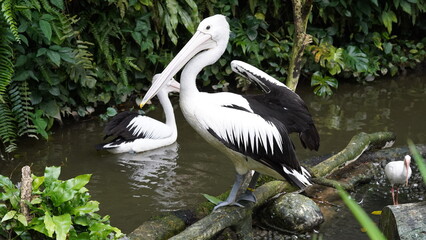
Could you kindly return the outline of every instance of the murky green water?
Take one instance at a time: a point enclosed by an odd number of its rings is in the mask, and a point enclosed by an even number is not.
[[[179,135],[177,143],[171,146],[151,152],[139,154],[123,154],[115,155],[104,152],[97,152],[93,147],[102,140],[103,123],[95,119],[57,129],[48,141],[23,140],[13,162],[0,162],[0,174],[19,179],[20,169],[23,165],[31,165],[35,175],[42,175],[45,166],[62,166],[61,179],[67,179],[81,174],[92,173],[92,179],[88,186],[93,199],[101,202],[100,213],[110,215],[112,224],[128,233],[144,221],[163,212],[192,207],[203,201],[202,193],[217,195],[229,189],[233,182],[234,172],[232,164],[225,156],[208,145],[184,120],[178,106],[176,97],[174,97]],[[426,113],[426,80],[423,72],[395,79],[378,81],[365,85],[345,83],[341,85],[334,96],[325,99],[314,96],[311,89],[300,86],[297,92],[305,101],[314,117],[321,137],[320,152],[311,152],[303,149],[297,140],[295,141],[299,159],[306,159],[338,152],[347,145],[352,136],[360,132],[392,131],[397,134],[396,146],[406,145],[406,139],[410,138],[417,143],[426,143],[426,130],[424,126]],[[347,239],[361,239],[366,236],[362,233],[353,235],[354,231],[360,231],[358,226],[343,229],[338,223],[324,230],[328,240],[341,231],[348,233]],[[377,194],[377,200],[370,208],[377,210],[391,202],[384,202],[382,195]],[[149,114],[160,120],[163,112],[159,109]],[[356,225],[350,220],[346,225]]]

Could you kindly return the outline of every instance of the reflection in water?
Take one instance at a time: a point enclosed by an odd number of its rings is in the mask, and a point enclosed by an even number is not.
[[[117,155],[117,164],[127,169],[127,174],[129,179],[128,183],[133,191],[136,191],[142,188],[154,189],[156,194],[153,196],[159,206],[160,205],[163,210],[166,209],[173,210],[178,209],[183,205],[181,197],[175,188],[177,177],[176,173],[178,153],[178,144],[174,142],[174,144],[164,147],[141,153],[126,153]],[[133,197],[137,198],[142,196],[134,195]]]
[[[178,143],[155,151],[138,154],[113,154],[95,151],[94,147],[102,138],[102,123],[96,119],[89,121],[84,121],[58,129],[53,134],[48,141],[29,139],[20,142],[20,149],[15,155],[16,160],[9,162],[0,162],[0,174],[13,177],[15,182],[20,178],[20,168],[24,165],[31,165],[34,174],[42,176],[45,166],[62,166],[62,173],[59,179],[67,179],[82,174],[91,173],[92,177],[88,186],[92,199],[100,202],[101,215],[111,215],[111,223],[128,233],[144,221],[165,211],[190,208],[205,200],[201,194],[206,193],[216,195],[228,190],[232,184],[234,175],[234,167],[228,158],[205,142],[186,122],[178,108],[175,110],[178,129]],[[426,116],[426,83],[421,73],[403,78],[371,82],[366,86],[356,84],[342,83],[334,96],[323,98],[314,96],[311,89],[302,85],[298,86],[298,93],[306,102],[315,121],[321,137],[321,144],[319,152],[304,150],[296,136],[293,135],[298,157],[302,163],[311,158],[337,152],[346,146],[352,136],[360,132],[393,131],[397,136],[396,146],[406,145],[406,139],[410,138],[416,143],[426,143],[426,132],[424,128],[424,116]],[[384,184],[385,188],[378,190],[376,184],[365,186],[381,193],[366,200],[363,207],[369,210],[380,210],[389,198],[383,199],[383,192],[388,192],[388,185]],[[338,226],[329,230],[337,233],[340,228],[352,233],[359,232],[358,226],[350,213],[343,215],[346,226]],[[162,119],[162,112],[160,108],[149,115],[157,119]],[[366,239],[362,232],[351,239]],[[178,107],[177,98],[173,98],[174,106]],[[338,236],[331,233],[325,236]],[[348,223],[354,227],[349,229]],[[331,237],[325,239],[336,239]]]

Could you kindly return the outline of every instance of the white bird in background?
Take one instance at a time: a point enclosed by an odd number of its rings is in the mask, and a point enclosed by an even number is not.
[[[216,15],[205,19],[201,22],[195,34],[164,70],[159,78],[149,89],[141,103],[141,107],[163,87],[166,81],[174,76],[178,71],[184,67],[181,76],[180,106],[184,116],[193,128],[208,142],[226,154],[233,162],[237,171],[236,179],[227,200],[219,204],[216,208],[228,205],[240,205],[237,194],[242,184],[244,176],[252,170],[281,179],[286,179],[291,183],[301,188],[311,184],[309,172],[298,163],[293,144],[289,136],[290,131],[299,132],[302,143],[317,149],[319,145],[319,136],[312,119],[305,105],[298,95],[287,89],[282,83],[278,84],[274,81],[262,83],[271,90],[268,94],[249,96],[244,96],[228,92],[214,93],[199,92],[196,86],[196,77],[203,68],[216,62],[224,52],[228,43],[230,31],[226,18],[222,15]],[[252,75],[259,77],[265,74],[258,71]],[[285,93],[281,96],[276,95]]]
[[[114,139],[108,143],[96,145],[97,150],[104,149],[113,153],[136,152],[143,152],[169,145],[175,142],[177,138],[177,130],[175,118],[172,105],[168,96],[170,92],[180,92],[180,86],[178,82],[171,78],[171,80],[166,81],[166,86],[159,91],[157,95],[164,111],[166,122],[164,123],[149,117],[140,115],[138,113],[128,111],[119,113],[110,120],[106,125],[104,130],[105,134],[104,138],[113,137]],[[157,81],[159,74],[156,74],[153,79],[153,84]]]
[[[404,161],[393,161],[388,163],[385,167],[385,174],[390,182],[392,187],[391,190],[393,202],[394,205],[398,205],[398,195],[399,185],[403,185],[408,186],[408,179],[411,177],[412,171],[410,167],[411,157],[407,154],[404,159]],[[394,185],[397,185],[396,189],[394,189]]]

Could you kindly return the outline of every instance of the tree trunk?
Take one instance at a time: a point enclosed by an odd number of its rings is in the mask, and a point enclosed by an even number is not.
[[[307,45],[312,41],[311,36],[306,33],[307,24],[312,7],[312,0],[292,0],[293,10],[294,32],[292,52],[289,65],[288,74],[286,85],[295,92],[300,75],[302,67],[302,59],[304,50]]]

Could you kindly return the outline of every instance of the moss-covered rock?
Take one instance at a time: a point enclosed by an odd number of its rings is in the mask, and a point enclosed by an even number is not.
[[[311,231],[325,220],[319,208],[314,201],[307,197],[296,193],[290,193],[281,196],[272,201],[261,210],[259,215],[261,223],[271,228],[282,231],[298,232],[301,233]]]

